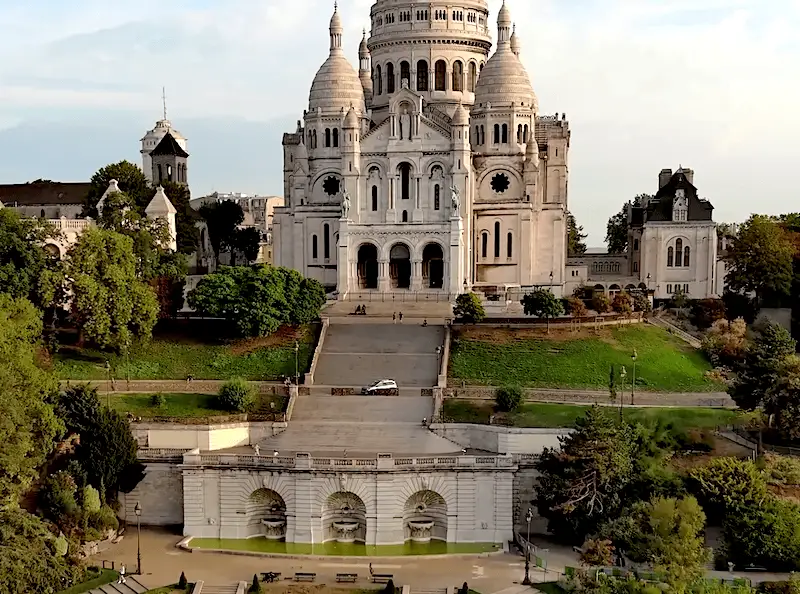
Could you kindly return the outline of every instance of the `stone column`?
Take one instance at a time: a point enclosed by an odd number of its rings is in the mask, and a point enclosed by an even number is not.
[[[349,259],[349,220],[342,218],[339,222],[339,237],[337,259],[337,271],[338,279],[337,286],[341,299],[345,299],[351,290],[350,277],[350,271],[351,265]]]
[[[423,289],[422,265],[422,261],[419,259],[412,259],[412,267],[411,290],[414,291],[419,291]]]
[[[390,291],[389,264],[388,260],[382,259],[379,262],[379,274],[378,285],[379,291],[385,293]]]
[[[449,265],[447,268],[449,272],[449,280],[445,279],[445,286],[451,295],[456,295],[460,294],[463,288],[463,282],[467,275],[465,271],[464,262],[463,219],[456,213],[450,218],[450,250]]]

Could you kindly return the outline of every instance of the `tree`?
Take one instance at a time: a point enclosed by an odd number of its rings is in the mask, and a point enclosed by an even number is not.
[[[248,590],[249,593],[260,594],[263,592],[262,588],[259,581],[258,575],[254,574],[252,582]]]
[[[298,272],[288,269],[263,265],[252,267],[223,267],[218,272],[205,276],[188,296],[189,305],[199,313],[229,320],[241,336],[258,336],[269,335],[285,324],[303,324],[318,318],[321,309],[325,302],[324,290],[317,280],[303,278]]]
[[[630,295],[627,292],[621,291],[615,295],[611,305],[614,312],[621,314],[630,314],[633,310],[633,301]]]
[[[583,227],[577,225],[575,217],[571,213],[567,213],[567,227],[568,231],[567,246],[567,252],[569,256],[578,256],[583,254],[588,250],[584,240],[589,236],[583,232]]]
[[[596,292],[592,299],[592,308],[599,314],[601,314],[609,312],[611,308],[611,304],[607,296],[604,293]]]
[[[457,298],[453,309],[453,313],[456,319],[468,323],[481,322],[486,316],[484,309],[479,296],[473,292],[460,294]]]
[[[618,423],[600,407],[595,406],[589,409],[585,415],[577,420],[575,432],[560,438],[562,448],[545,448],[535,466],[540,474],[536,503],[540,515],[548,520],[548,530],[560,539],[577,544],[582,543],[587,535],[596,533],[598,527],[621,511],[623,503],[622,493],[632,479],[635,447],[631,428],[623,423]]]
[[[712,298],[694,300],[691,304],[691,308],[690,321],[700,330],[704,330],[710,328],[716,321],[726,319],[727,314],[725,305],[722,299]]]
[[[241,229],[237,229],[233,237],[234,253],[238,252],[244,255],[248,264],[256,260],[260,250],[261,238],[261,234],[259,230],[253,227],[246,227]]]
[[[701,343],[703,351],[715,367],[721,367],[738,368],[744,358],[747,345],[747,325],[744,319],[739,318],[733,321],[723,320],[716,320],[704,335]]]
[[[752,461],[728,457],[723,458],[714,458],[706,464],[692,468],[689,472],[689,487],[698,497],[706,511],[716,520],[721,519],[729,512],[748,505],[761,505],[767,498],[767,483],[763,474]]]
[[[583,300],[577,297],[573,296],[566,300],[569,313],[573,318],[580,318],[588,316],[588,310]]]
[[[609,218],[607,225],[607,231],[605,240],[607,244],[609,253],[614,254],[621,254],[627,251],[628,243],[628,222],[627,205],[625,205],[618,213]]]
[[[757,304],[763,303],[765,297],[789,295],[792,286],[795,249],[784,230],[773,220],[763,215],[754,215],[740,227],[738,233],[731,243],[726,259],[728,263],[728,272],[726,276],[726,283],[733,292],[755,293]]]
[[[498,410],[502,412],[515,412],[521,404],[524,398],[522,390],[518,387],[514,386],[506,386],[497,389],[495,396],[496,405]]]
[[[138,166],[125,160],[105,166],[96,172],[90,180],[90,189],[85,199],[82,215],[97,218],[97,204],[107,190],[112,179],[117,180],[120,191],[126,193],[132,200],[140,214],[142,215],[152,196],[150,187],[144,174]]]
[[[29,301],[22,299],[14,299],[5,294],[0,294],[0,359],[3,363],[0,367],[0,446],[0,509],[15,505],[20,495],[27,489],[52,450],[56,439],[63,431],[63,426],[58,420],[46,400],[57,390],[57,381],[36,365],[35,355],[42,330],[41,316]]]
[[[236,246],[235,238],[237,229],[244,219],[244,212],[238,204],[229,200],[224,200],[205,205],[200,208],[200,214],[207,224],[209,235],[209,240],[218,261],[222,250],[233,250]]]
[[[614,561],[614,554],[615,548],[610,539],[590,539],[584,542],[581,548],[580,563],[585,566],[592,567],[602,567],[612,565]]]
[[[73,294],[72,311],[81,334],[81,340],[90,340],[101,348],[111,348],[123,352],[130,347],[134,338],[149,340],[158,315],[158,305],[154,290],[140,279],[137,274],[132,239],[116,232],[99,229],[87,229],[70,251],[66,267]]]
[[[521,301],[525,315],[533,315],[537,317],[546,319],[549,333],[549,322],[551,318],[557,317],[563,315],[564,311],[561,301],[549,289],[537,289],[531,293],[527,293]]]
[[[769,571],[783,572],[800,570],[800,506],[793,501],[770,499],[761,504],[753,504],[737,508],[735,513],[728,514],[723,525],[724,557],[738,566],[754,565],[764,567]]]
[[[634,311],[647,313],[652,311],[652,304],[648,296],[641,291],[637,291],[633,296],[633,301]]]

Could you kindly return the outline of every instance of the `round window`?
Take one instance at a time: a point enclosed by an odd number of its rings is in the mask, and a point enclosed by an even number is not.
[[[491,186],[494,192],[499,193],[503,193],[509,188],[510,184],[509,179],[506,174],[502,173],[498,173],[493,177],[491,182]]]
[[[335,196],[339,193],[340,183],[339,179],[333,176],[328,176],[323,182],[323,189],[327,195],[331,196]]]

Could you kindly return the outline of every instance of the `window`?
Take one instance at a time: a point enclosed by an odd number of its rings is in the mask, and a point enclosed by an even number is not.
[[[499,144],[500,142],[500,126],[497,124],[494,125],[493,143],[495,144]]]
[[[407,81],[409,87],[411,83],[410,70],[410,64],[406,61],[402,61],[400,66],[401,72],[400,76],[401,80],[401,88],[403,80]]]
[[[513,252],[513,236],[511,232],[510,231],[507,235],[507,258],[512,258]]]
[[[675,267],[682,267],[682,259],[683,247],[681,239],[677,239],[675,243]]]
[[[494,223],[494,257],[499,259],[500,255],[500,221]]]
[[[333,147],[338,147],[339,145],[339,134],[338,129],[333,129]]]
[[[323,237],[324,253],[324,257],[326,260],[330,258],[330,237],[329,226],[327,223],[323,225]]]
[[[483,125],[481,125],[480,130],[480,144],[483,145],[485,144],[485,129]]]
[[[383,87],[382,70],[380,65],[378,65],[375,70],[376,75],[374,84],[376,91],[376,95],[381,95],[382,93]]]
[[[686,246],[684,250],[683,261],[683,266],[685,267],[689,267],[690,265],[690,247]]]
[[[524,124],[523,135],[523,143],[527,143],[528,141],[529,128],[528,124]]]
[[[372,211],[377,211],[378,209],[378,190],[377,186],[372,185],[372,192],[371,201]]]
[[[444,60],[438,60],[435,65],[435,91],[446,91],[446,64]]]
[[[411,168],[408,163],[404,163],[400,165],[401,181],[401,199],[409,199],[410,195],[410,178]]]
[[[325,147],[327,148],[331,146],[331,131],[328,127],[325,130]]]
[[[488,240],[488,233],[484,231],[481,236],[481,253],[483,259],[487,258]]]
[[[508,128],[507,124],[503,124],[502,127],[502,143],[507,145],[508,141]]]
[[[635,261],[633,263],[633,271],[634,273],[638,273],[639,269],[639,263]]]
[[[684,284],[683,287],[683,293],[688,295],[689,293],[689,284]]]
[[[669,246],[667,252],[667,267],[673,267],[674,259],[674,251],[673,247]]]
[[[404,210],[402,213],[402,222],[408,222],[408,211]]]
[[[387,93],[392,95],[395,91],[395,82],[394,67],[392,63],[388,63],[387,66]]]
[[[318,238],[316,234],[312,236],[312,259],[314,260],[318,259]]]
[[[517,143],[520,144],[523,142],[522,139],[522,126],[523,125],[519,124],[517,130]]]
[[[440,211],[440,187],[437,183],[434,187],[434,210],[438,211],[439,209]]]
[[[312,148],[317,148],[317,131],[315,130],[313,130],[312,135]]]
[[[469,75],[467,83],[467,90],[474,93],[477,80],[477,68],[475,62],[470,62],[469,67]]]
[[[671,284],[667,284],[667,292],[668,294],[672,294],[673,292],[673,287]]]
[[[638,239],[634,239],[633,247],[634,251],[638,251],[639,249],[639,241]]]
[[[457,60],[453,65],[452,82],[452,89],[455,91],[463,91],[463,65],[461,61]]]
[[[158,164],[157,167],[158,175],[158,179],[160,183],[163,179],[162,168],[161,164]]]
[[[428,63],[424,60],[420,60],[417,64],[417,91],[428,91],[428,79],[429,75],[428,68]]]

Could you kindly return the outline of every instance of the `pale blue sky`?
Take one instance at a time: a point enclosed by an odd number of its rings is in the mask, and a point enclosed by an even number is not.
[[[332,0],[140,0],[134,3],[117,0],[0,0],[0,161],[0,183],[21,182],[40,177],[72,181],[85,180],[101,165],[124,158],[138,162],[139,139],[160,114],[160,87],[166,84],[170,119],[189,140],[190,178],[195,196],[215,189],[273,194],[281,192],[281,132],[293,130],[307,103],[309,83],[327,54],[327,29]],[[773,213],[800,209],[800,194],[793,174],[800,164],[800,33],[800,0],[507,0],[523,46],[523,58],[544,113],[566,112],[571,124],[570,208],[591,234],[590,245],[601,245],[606,220],[627,199],[640,192],[652,192],[660,168],[694,167],[698,189],[715,204],[717,221],[741,220],[754,211]],[[347,54],[355,65],[361,28],[369,25],[370,0],[340,0]],[[501,0],[490,0],[493,17]]]

